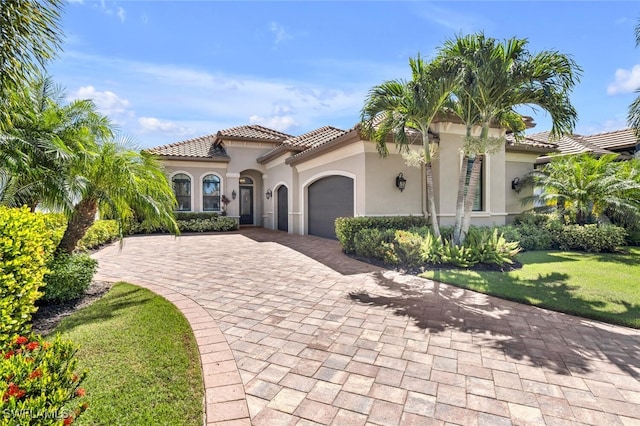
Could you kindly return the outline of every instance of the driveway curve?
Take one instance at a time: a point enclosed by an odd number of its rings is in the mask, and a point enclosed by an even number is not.
[[[300,425],[325,424],[348,425],[428,425],[435,424],[488,425],[640,425],[640,332],[514,303],[365,264],[342,255],[338,242],[307,236],[298,236],[255,228],[229,234],[181,236],[143,236],[127,238],[121,251],[116,243],[94,254],[100,263],[97,279],[112,281],[121,280],[149,287],[175,302],[190,320],[200,348],[205,379],[207,424]]]

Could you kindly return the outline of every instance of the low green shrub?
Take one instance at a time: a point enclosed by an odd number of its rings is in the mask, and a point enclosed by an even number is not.
[[[83,251],[95,249],[101,246],[112,242],[120,238],[120,232],[118,227],[118,223],[114,220],[96,220],[92,226],[87,231],[83,238],[78,242],[77,249]]]
[[[524,250],[536,251],[541,250],[551,250],[554,246],[554,236],[546,226],[537,225],[530,223],[522,222],[517,224],[502,226],[498,228],[508,242],[518,242],[521,248]]]
[[[589,252],[614,252],[620,247],[626,245],[626,232],[624,228],[612,225],[605,225],[601,226],[593,224],[587,225],[567,225],[553,229],[554,236],[560,250],[579,250]]]
[[[418,227],[427,226],[429,222],[428,218],[417,216],[392,216],[388,217],[342,217],[336,219],[335,224],[336,235],[343,248],[346,253],[355,253],[355,236],[361,229],[381,229],[404,230],[414,227]]]
[[[19,336],[4,344],[0,349],[0,400],[1,426],[28,425],[67,425],[72,423],[88,408],[84,398],[85,392],[81,385],[87,372],[77,372],[76,346],[70,342],[62,340],[58,337],[51,343],[38,336],[25,337]]]
[[[90,284],[97,269],[97,261],[85,253],[71,255],[60,253],[48,263],[49,270],[44,279],[46,284],[44,288],[44,294],[41,301],[48,303],[57,302],[62,302],[79,298],[86,290]]]
[[[513,263],[512,258],[521,250],[517,242],[508,241],[498,229],[472,227],[463,246],[453,244],[451,238],[445,239],[435,238],[431,232],[420,226],[409,230],[377,229],[363,229],[357,232],[354,239],[355,255],[375,259],[393,265],[401,265],[407,267],[414,267],[426,264],[434,264],[447,263],[466,268],[471,267],[479,263],[501,265]]]
[[[372,228],[374,229],[362,229],[355,234],[354,240],[355,254],[362,257],[375,259],[390,264],[398,264],[398,259],[394,251],[393,241],[395,236],[395,231],[391,230]]]
[[[422,262],[422,246],[424,238],[420,235],[411,231],[397,230],[394,236],[393,246],[397,259],[398,257],[399,262],[410,267],[419,266]]]
[[[12,341],[19,335],[28,334],[31,328],[31,316],[36,310],[35,303],[42,295],[40,288],[43,284],[44,275],[47,271],[46,265],[50,258],[55,247],[52,238],[53,231],[45,222],[44,215],[30,212],[28,208],[14,209],[0,207],[0,348]]]

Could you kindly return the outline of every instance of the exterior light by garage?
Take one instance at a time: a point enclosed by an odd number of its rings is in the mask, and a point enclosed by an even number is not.
[[[406,180],[404,177],[402,171],[396,178],[396,186],[401,192],[405,189],[406,185]]]
[[[266,198],[269,199],[272,197],[272,193],[273,194],[271,189],[268,189],[265,194]]]

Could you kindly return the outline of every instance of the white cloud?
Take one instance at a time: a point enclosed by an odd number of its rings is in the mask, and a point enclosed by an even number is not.
[[[104,114],[109,116],[116,115],[121,115],[127,113],[130,109],[131,105],[129,101],[120,97],[113,92],[107,90],[105,91],[98,91],[92,86],[85,86],[80,88],[70,95],[71,99],[92,99],[100,111]]]
[[[162,120],[152,117],[140,117],[138,120],[142,133],[147,133],[160,132],[178,136],[184,136],[193,134],[194,130],[192,129],[180,126],[170,121]]]
[[[271,22],[269,26],[269,30],[275,35],[275,44],[277,45],[281,42],[292,38],[292,36],[288,33],[286,31],[282,25],[275,22]]]
[[[640,88],[640,65],[635,65],[631,70],[621,69],[617,69],[615,73],[615,80],[607,87],[607,94],[612,95],[630,93]]]
[[[208,72],[192,68],[168,64],[158,64],[87,55],[67,50],[64,54],[65,69],[55,69],[56,74],[65,77],[60,82],[71,89],[76,87],[74,97],[91,98],[114,121],[127,122],[120,127],[124,133],[139,137],[144,147],[176,142],[183,139],[183,135],[195,136],[213,133],[223,128],[253,123],[296,134],[326,125],[348,129],[356,123],[363,100],[369,87],[382,78],[376,73],[367,77],[376,81],[362,80],[344,82],[339,78],[326,83],[262,78],[257,76]],[[117,91],[98,90],[101,84],[117,87]],[[340,81],[344,87],[337,86]]]
[[[125,20],[126,14],[125,10],[121,7],[119,6],[117,9],[116,15],[117,15],[121,22],[124,22]]]

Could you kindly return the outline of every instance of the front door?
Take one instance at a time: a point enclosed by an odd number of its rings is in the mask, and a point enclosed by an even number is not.
[[[277,194],[277,220],[278,230],[284,231],[288,231],[288,192],[287,187],[283,186],[278,187]]]
[[[239,205],[240,211],[240,225],[250,225],[254,224],[253,194],[253,186],[242,186],[242,184],[239,188],[240,194],[240,201]]]

